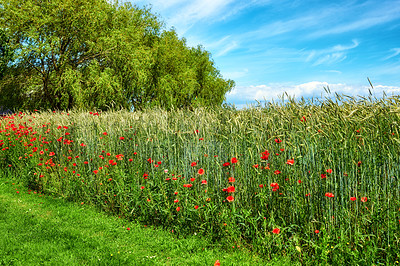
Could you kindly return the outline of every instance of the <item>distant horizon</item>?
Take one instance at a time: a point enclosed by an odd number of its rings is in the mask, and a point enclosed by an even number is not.
[[[297,98],[307,98],[318,97],[324,94],[324,87],[329,86],[332,93],[345,94],[351,96],[368,96],[370,85],[367,78],[371,80],[376,95],[382,94],[384,90],[388,96],[400,94],[400,0],[366,1],[340,1],[330,2],[309,0],[303,1],[289,1],[251,0],[245,3],[235,0],[140,0],[131,2],[141,7],[151,5],[152,12],[158,14],[165,23],[167,29],[174,27],[180,38],[185,38],[189,46],[201,45],[212,54],[212,58],[225,79],[233,79],[237,85],[227,96],[227,102],[241,108],[259,101],[279,100],[278,96],[286,92]]]

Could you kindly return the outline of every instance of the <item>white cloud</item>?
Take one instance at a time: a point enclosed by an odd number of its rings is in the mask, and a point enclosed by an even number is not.
[[[301,97],[308,98],[319,98],[329,96],[326,92],[324,88],[329,88],[332,97],[336,92],[340,95],[345,95],[353,97],[362,96],[368,96],[370,87],[365,85],[352,85],[340,83],[332,83],[316,81],[309,82],[295,85],[275,84],[245,86],[237,87],[229,93],[227,95],[227,102],[233,103],[240,108],[244,107],[248,104],[255,103],[255,101],[272,101],[279,102],[280,97],[284,94],[286,94],[293,98],[300,99]],[[396,86],[376,85],[372,91],[373,95],[377,97],[382,97],[384,91],[387,96],[396,95],[400,94],[400,87]]]

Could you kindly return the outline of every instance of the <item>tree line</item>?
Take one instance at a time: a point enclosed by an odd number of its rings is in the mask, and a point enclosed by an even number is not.
[[[0,0],[0,106],[15,109],[48,109],[67,110],[72,108],[105,110],[111,108],[123,108],[139,110],[155,106],[167,109],[201,106],[217,106],[223,103],[225,96],[234,86],[234,81],[224,79],[216,67],[209,53],[201,46],[189,47],[184,38],[179,38],[174,29],[166,30],[163,22],[147,8],[141,8],[128,2],[122,3],[117,1],[95,0]]]

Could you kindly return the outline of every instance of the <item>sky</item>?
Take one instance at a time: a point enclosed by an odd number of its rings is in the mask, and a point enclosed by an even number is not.
[[[165,23],[167,29],[174,27],[179,37],[185,38],[189,46],[201,45],[210,52],[216,67],[225,79],[233,79],[236,83],[235,88],[226,95],[226,102],[242,108],[257,102],[272,101],[279,102],[284,92],[295,98],[321,98],[329,96],[323,87],[329,87],[331,92],[352,96],[368,96],[370,87],[368,77],[374,86],[372,92],[375,97],[382,97],[383,90],[388,96],[400,94],[400,0],[343,1],[305,0],[276,1],[272,0],[140,0],[131,2],[139,7],[150,6],[153,13],[157,13]]]

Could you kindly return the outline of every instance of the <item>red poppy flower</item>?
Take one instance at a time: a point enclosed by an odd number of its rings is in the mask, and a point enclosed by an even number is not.
[[[204,171],[201,167],[198,171],[199,176],[200,175],[203,175],[204,173]]]
[[[235,187],[233,186],[231,186],[227,188],[227,192],[230,193],[236,192],[235,191]]]
[[[276,229],[273,229],[272,233],[275,234],[279,234],[280,233],[280,229],[278,228],[274,228]]]
[[[128,232],[131,228],[127,227]]]
[[[191,178],[190,181],[193,182],[195,181],[195,178]]]
[[[234,197],[233,196],[229,196],[226,198],[228,201],[229,202],[233,202],[234,201]]]
[[[238,162],[237,158],[233,157],[232,159],[231,157],[231,163],[234,164]]]
[[[277,170],[273,172],[275,173],[274,174],[278,175],[278,174],[282,173],[278,170]]]
[[[143,190],[143,189],[146,187],[142,186],[139,188]]]
[[[334,195],[335,194],[329,192],[325,193],[326,198],[327,197],[331,197],[330,198],[334,197]]]
[[[219,260],[216,260],[214,264],[214,266],[220,266],[221,265]]]
[[[107,132],[103,132],[103,135],[108,135]]]
[[[197,165],[197,163],[196,162],[192,162],[191,165],[193,167]]]
[[[262,188],[265,186],[262,184],[260,184],[259,187]]]
[[[98,170],[94,170],[93,173],[96,174],[98,173]]]
[[[326,178],[326,174],[321,174],[321,179],[322,179]]]
[[[54,156],[56,154],[54,152],[50,152],[49,155],[50,156]]]
[[[254,168],[258,168],[259,166],[259,164],[257,164],[253,165]]]
[[[350,197],[351,202],[352,201],[356,201],[356,197]]]
[[[228,182],[233,183],[235,182],[235,178],[233,177],[229,177],[229,178]]]
[[[303,182],[300,180],[298,180],[298,183],[301,184]]]
[[[361,201],[363,202],[367,202],[368,198],[366,197],[361,197]]]
[[[283,141],[281,139],[277,138],[275,140],[276,143],[281,143]]]
[[[319,234],[320,231],[316,229],[314,232],[317,234]]]
[[[196,209],[198,209],[200,207],[197,205],[193,207]]]
[[[362,163],[360,160],[357,164],[358,167],[360,167]]]
[[[291,165],[295,164],[294,163],[294,159],[290,159],[288,160],[287,160],[286,164]]]
[[[176,210],[178,212],[182,209],[179,207],[177,207]]]
[[[123,137],[118,138],[121,140],[122,140],[126,139]]]
[[[184,184],[183,187],[185,187],[189,188],[193,186],[193,184]]]
[[[179,201],[179,199],[175,199],[174,202],[174,203],[178,203]]]
[[[225,162],[223,165],[223,167],[226,167],[230,165],[230,163],[229,162]]]
[[[328,173],[332,173],[332,169],[327,169],[326,172]]]
[[[206,185],[207,184],[207,180],[202,180],[201,183],[202,184]]]

